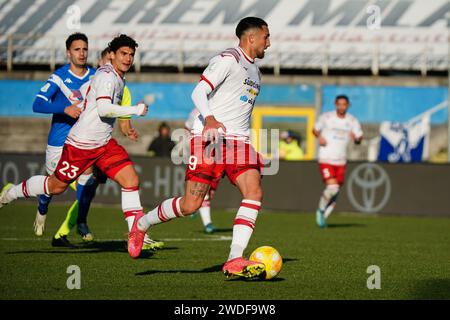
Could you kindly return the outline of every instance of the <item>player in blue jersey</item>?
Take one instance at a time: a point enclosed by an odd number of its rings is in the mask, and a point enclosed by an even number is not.
[[[82,95],[79,89],[95,74],[95,69],[87,66],[88,48],[88,37],[81,33],[74,33],[67,38],[66,42],[67,56],[70,62],[55,71],[38,93],[33,104],[33,112],[53,114],[46,152],[46,170],[49,175],[53,173],[60,159],[64,143],[71,128],[75,123],[81,112],[81,107]],[[89,237],[90,231],[86,224],[86,217],[90,203],[96,191],[92,189],[92,170],[87,171],[78,180],[77,186],[78,212],[78,228],[81,235]],[[44,233],[46,214],[52,196],[40,195],[34,227],[35,234],[40,236]],[[58,246],[65,246],[69,244],[66,238],[56,235],[51,244]],[[76,210],[75,204],[70,210]]]

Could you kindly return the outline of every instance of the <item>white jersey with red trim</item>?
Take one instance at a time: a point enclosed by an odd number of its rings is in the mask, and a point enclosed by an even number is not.
[[[211,59],[208,66],[204,71],[201,77],[202,81],[205,81],[211,87],[212,91],[208,96],[209,107],[216,120],[223,123],[226,129],[225,138],[232,139],[241,139],[248,140],[250,133],[250,121],[251,115],[255,102],[260,90],[261,75],[258,67],[253,60],[248,57],[240,47],[228,49]],[[201,115],[195,119],[192,132],[196,135],[201,134],[204,126],[204,120]]]
[[[342,118],[338,117],[336,111],[330,111],[321,115],[314,126],[315,130],[319,131],[323,137],[327,142],[325,146],[320,146],[318,158],[319,163],[325,163],[335,165],[342,165],[346,164],[347,158],[347,148],[348,144],[351,140],[350,134],[353,133],[356,138],[360,138],[363,134],[360,123],[355,117],[348,113]]]
[[[119,105],[121,104],[122,97],[125,83],[122,77],[117,74],[112,65],[108,63],[97,70],[91,81],[85,84],[85,88],[82,88],[82,93],[86,89],[85,97],[83,104],[83,110],[78,120],[69,133],[66,143],[74,146],[80,149],[92,149],[100,147],[106,144],[111,139],[115,118],[99,117],[97,106],[97,101],[104,99],[110,100],[112,104]]]

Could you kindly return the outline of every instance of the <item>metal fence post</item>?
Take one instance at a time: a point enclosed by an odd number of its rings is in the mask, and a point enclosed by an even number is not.
[[[141,73],[141,52],[139,51],[137,51],[135,57],[135,72],[139,74]]]
[[[7,39],[7,70],[8,72],[12,71],[13,67],[13,35],[11,34],[9,34]]]
[[[322,74],[324,75],[328,75],[329,54],[328,45],[329,44],[325,44],[324,49],[323,55],[322,68]]]
[[[180,41],[180,44],[178,49],[179,51],[178,71],[181,73],[184,71],[184,49],[183,41]]]
[[[373,46],[372,55],[372,75],[377,76],[379,75],[379,62],[380,46],[379,41],[376,41]]]
[[[280,74],[281,56],[281,52],[280,51],[276,51],[276,55],[274,69],[274,74],[275,76],[279,76]]]
[[[422,53],[421,58],[421,75],[425,77],[427,74],[427,60],[428,50],[427,46],[425,46]]]

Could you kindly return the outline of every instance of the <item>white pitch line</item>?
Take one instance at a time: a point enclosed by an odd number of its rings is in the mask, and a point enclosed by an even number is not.
[[[166,238],[161,239],[159,240],[169,242],[200,241],[227,241],[232,240],[232,236],[218,236],[220,237],[202,238]],[[50,241],[51,239],[26,238],[25,238],[0,238],[0,241]],[[98,239],[95,241],[104,241],[119,242],[126,241],[126,239]]]

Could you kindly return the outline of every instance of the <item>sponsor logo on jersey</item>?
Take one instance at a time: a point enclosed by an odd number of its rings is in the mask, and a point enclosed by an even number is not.
[[[244,82],[245,85],[248,85],[254,88],[259,90],[260,89],[260,85],[256,82],[250,79],[251,78],[246,78]]]
[[[78,90],[73,90],[69,97],[70,102],[71,101],[75,101],[79,100],[79,101],[83,100],[83,98],[81,92]]]
[[[67,78],[63,81],[66,83],[73,83],[71,79],[69,78]]]
[[[252,88],[253,89],[249,89],[248,92],[253,95],[256,96],[258,95],[259,91]]]

